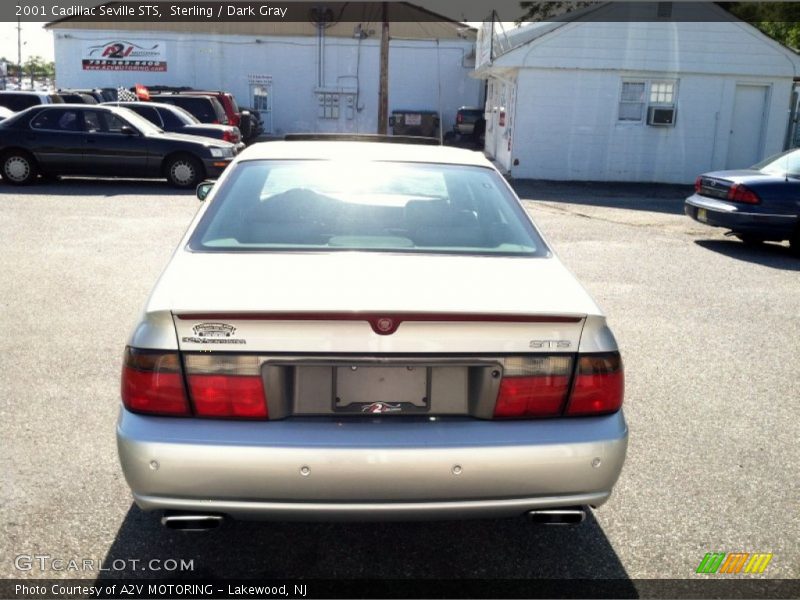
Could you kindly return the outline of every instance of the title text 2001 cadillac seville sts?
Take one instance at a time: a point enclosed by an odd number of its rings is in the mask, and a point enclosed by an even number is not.
[[[165,525],[196,530],[213,526],[224,517],[285,520],[397,520],[529,515],[538,521],[565,523],[582,521],[586,506],[601,506],[610,496],[626,454],[627,427],[622,414],[623,370],[617,344],[599,308],[548,247],[506,181],[481,154],[452,148],[368,142],[288,141],[254,145],[236,158],[209,194],[152,293],[126,348],[122,379],[122,408],[117,431],[120,460],[137,505],[146,510],[165,510]]]

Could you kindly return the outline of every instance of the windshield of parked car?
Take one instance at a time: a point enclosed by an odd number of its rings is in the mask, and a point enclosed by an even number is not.
[[[414,163],[376,162],[356,163],[344,160],[294,161],[264,160],[241,162],[218,191],[190,241],[191,249],[207,251],[268,250],[433,252],[442,253],[536,256],[546,254],[546,249],[519,203],[496,172],[483,167]]]
[[[800,177],[800,150],[793,149],[772,156],[753,166],[752,169],[757,170],[765,174],[773,175],[795,177]]]

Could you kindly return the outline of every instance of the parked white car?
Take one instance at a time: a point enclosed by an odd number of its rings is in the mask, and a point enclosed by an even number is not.
[[[120,460],[137,505],[146,510],[166,510],[163,523],[174,528],[205,529],[228,517],[262,519],[419,519],[530,515],[536,521],[571,524],[583,520],[586,505],[600,506],[608,499],[626,458],[627,428],[622,412],[623,372],[618,347],[601,311],[554,254],[503,177],[480,153],[451,148],[375,142],[291,141],[257,144],[240,153],[209,192],[209,183],[197,189],[206,199],[154,289],[126,347],[122,379],[122,407],[117,430]]]

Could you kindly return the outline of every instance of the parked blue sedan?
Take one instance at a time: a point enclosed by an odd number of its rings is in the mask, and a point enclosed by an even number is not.
[[[695,183],[695,193],[685,200],[685,213],[693,219],[710,226],[727,228],[737,237],[746,243],[789,240],[793,253],[800,254],[800,149],[794,149],[771,157],[748,169],[710,172],[699,176]]]

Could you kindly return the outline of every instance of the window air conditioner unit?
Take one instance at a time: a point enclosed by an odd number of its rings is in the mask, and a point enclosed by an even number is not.
[[[648,125],[659,126],[673,126],[675,122],[676,112],[675,107],[657,107],[651,106],[648,110],[648,117],[647,121]]]

